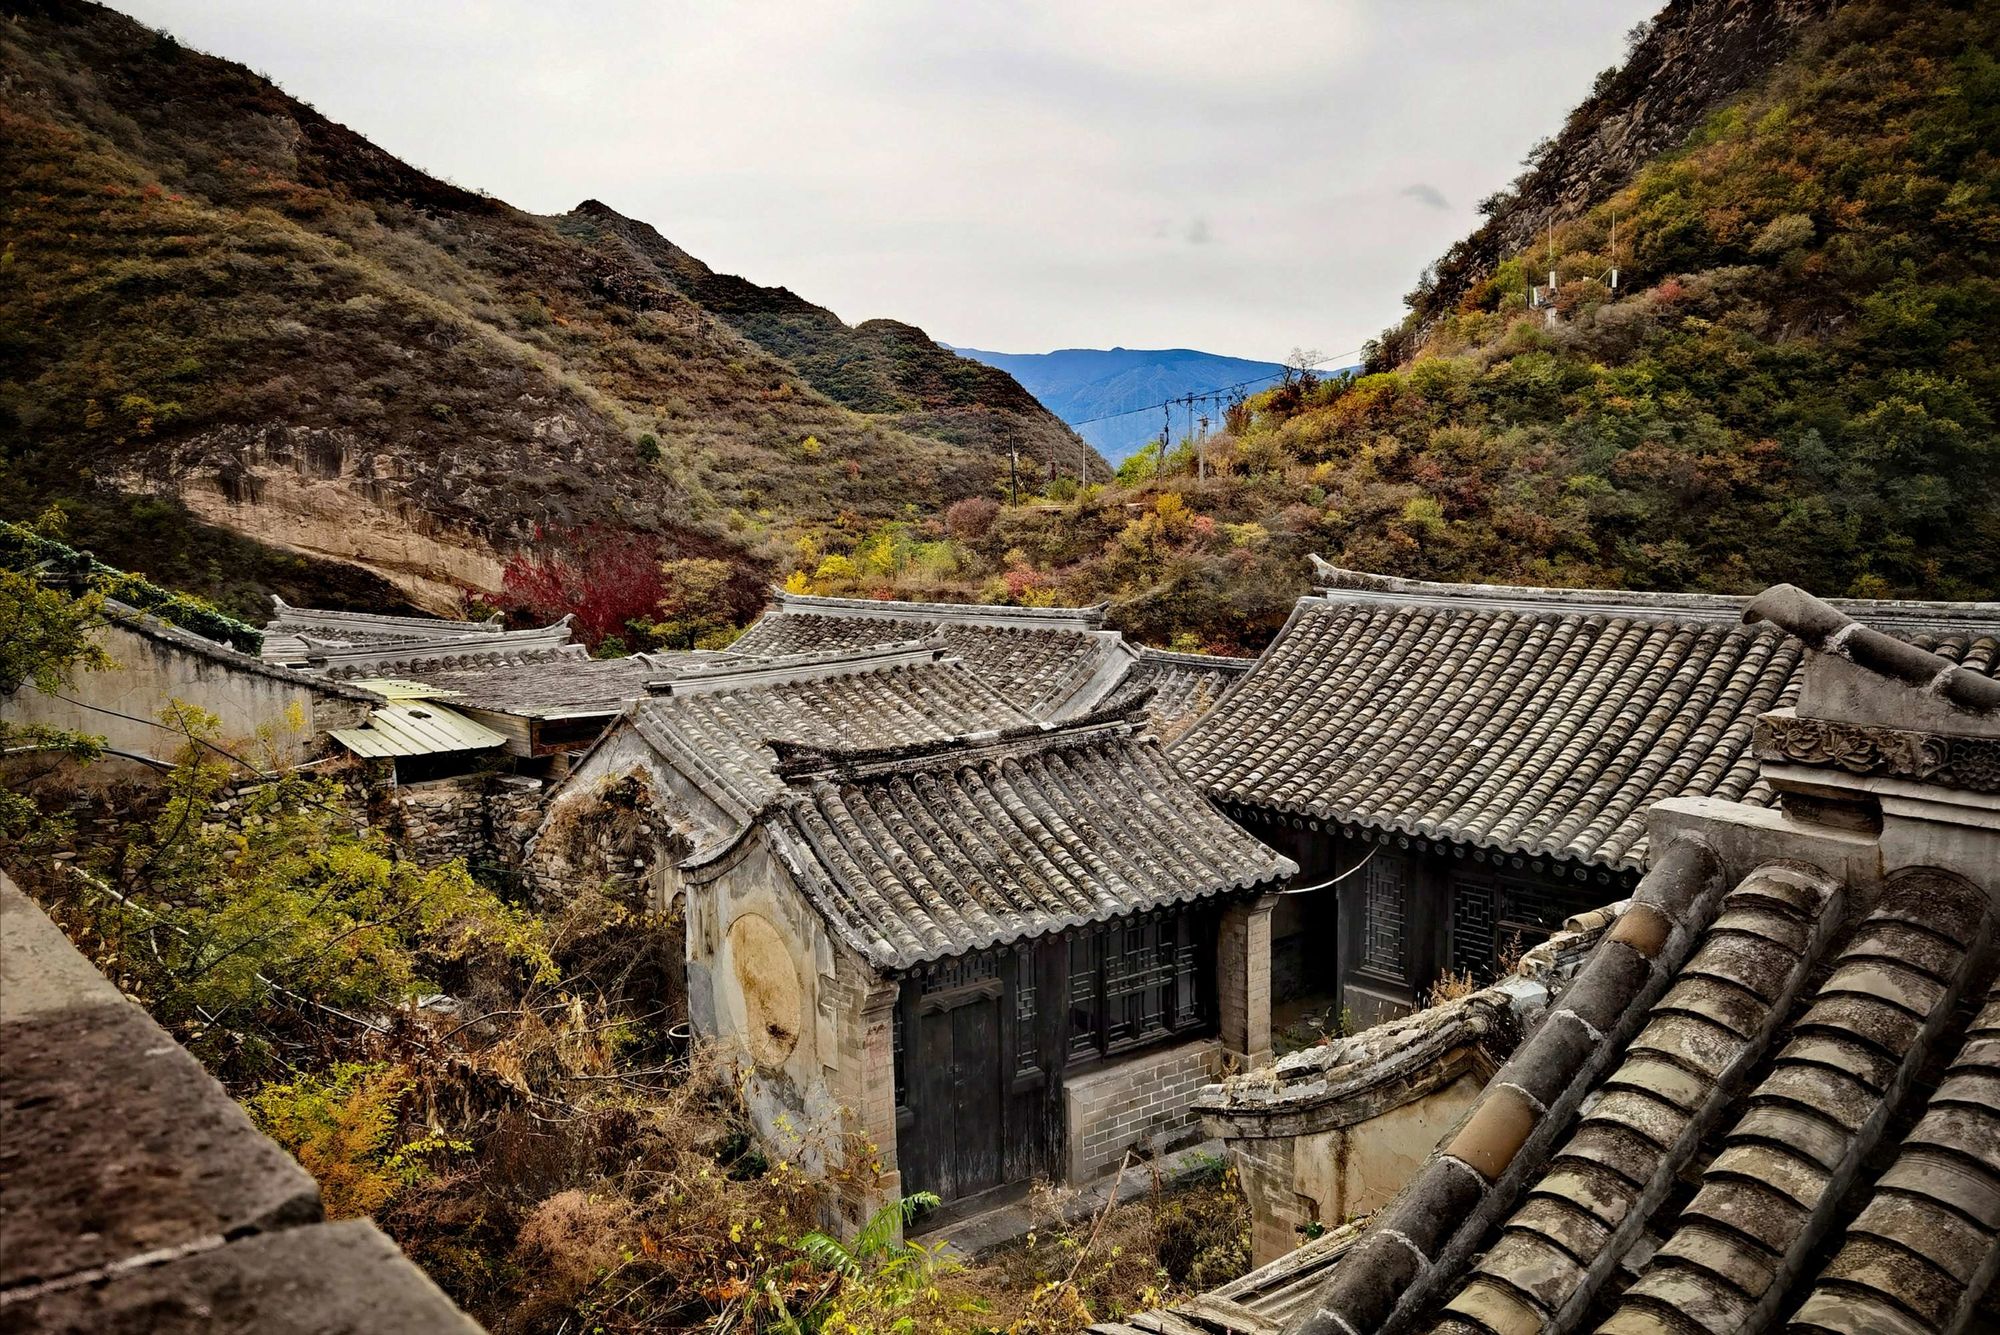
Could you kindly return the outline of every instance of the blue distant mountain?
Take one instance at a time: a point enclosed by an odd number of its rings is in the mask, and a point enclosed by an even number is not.
[[[1072,426],[1114,466],[1159,435],[1163,414],[1152,406],[1183,395],[1209,393],[1250,380],[1243,392],[1254,393],[1272,384],[1284,373],[1282,365],[1181,349],[1066,349],[1045,353],[1016,354],[952,347],[961,356],[1007,371],[1046,408]],[[1177,438],[1185,428],[1177,410],[1174,431]]]

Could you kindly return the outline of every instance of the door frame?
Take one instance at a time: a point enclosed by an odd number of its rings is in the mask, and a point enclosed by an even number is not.
[[[996,1001],[996,1037],[990,1056],[998,1102],[994,1115],[1001,1156],[999,1187],[1057,1172],[1062,1161],[1063,1131],[1059,1094],[1061,1083],[1060,1007],[1042,1004],[1042,999],[1064,995],[1060,964],[1065,938],[1059,935],[937,961],[910,971],[901,980],[897,1008],[897,1105],[898,1166],[906,1192],[938,1191],[943,1149],[934,1138],[947,1120],[932,1102],[936,1086],[912,1065],[921,1060],[926,1026],[947,1023],[952,1011],[973,1001]]]

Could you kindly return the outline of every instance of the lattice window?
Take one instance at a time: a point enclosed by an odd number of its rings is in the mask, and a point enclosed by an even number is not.
[[[1466,973],[1483,982],[1491,978],[1495,968],[1495,895],[1491,884],[1469,880],[1454,881],[1452,892],[1452,967],[1455,972]]]
[[[1107,1048],[1127,1045],[1167,1030],[1169,1000],[1175,979],[1175,951],[1171,925],[1154,922],[1128,924],[1110,933],[1115,949],[1105,957],[1104,986],[1108,1024],[1105,1039]]]
[[[989,952],[955,957],[938,961],[931,965],[923,981],[923,990],[927,993],[942,992],[980,982],[999,979],[1000,963],[998,952]]]
[[[1017,1074],[1030,1074],[1040,1069],[1037,1027],[1038,1008],[1034,953],[1032,948],[1017,948],[1015,955],[1014,1036]]]
[[[1181,919],[1178,925],[1181,929],[1174,959],[1174,1001],[1173,1024],[1176,1029],[1189,1027],[1200,1020],[1200,985],[1199,968],[1202,956],[1187,919]]]
[[[1098,986],[1100,933],[1086,929],[1069,940],[1070,1050],[1074,1053],[1087,1053],[1097,1050],[1102,1019]]]
[[[1206,975],[1214,939],[1212,920],[1204,916],[1178,915],[1139,921],[1129,921],[1081,933],[1070,940],[1070,1050],[1073,1055],[1120,1051],[1201,1026],[1210,1020],[1210,989]]]
[[[1541,883],[1508,880],[1501,884],[1501,918],[1504,925],[1538,931],[1544,935],[1558,929],[1568,914],[1557,891]]]
[[[1371,860],[1364,871],[1363,930],[1361,966],[1368,971],[1397,982],[1405,981],[1406,919],[1404,868],[1398,860],[1377,858]]]

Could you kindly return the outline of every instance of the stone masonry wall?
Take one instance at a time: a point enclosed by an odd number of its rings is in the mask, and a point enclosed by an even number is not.
[[[0,874],[0,1108],[5,1110],[4,1152],[0,1152],[0,1327],[13,1335],[142,1330],[167,1335],[209,1331],[369,1331],[384,1335],[478,1335],[479,1329],[367,1219],[325,1223],[318,1184],[250,1121],[193,1057],[90,966],[31,900]]]
[[[1204,1039],[1134,1056],[1066,1081],[1064,1091],[1069,1181],[1085,1183],[1115,1170],[1128,1149],[1150,1158],[1189,1143],[1200,1135],[1191,1104],[1196,1092],[1219,1077],[1223,1063],[1222,1047],[1218,1040]]]
[[[413,859],[429,868],[459,857],[474,869],[518,869],[524,848],[540,821],[543,784],[537,779],[508,776],[473,775],[397,786],[391,799],[400,825],[399,841]]]
[[[461,857],[475,872],[519,872],[526,846],[540,824],[544,785],[537,779],[500,775],[470,775],[390,787],[379,772],[365,779],[358,771],[342,770],[338,799],[356,827],[371,826],[382,830],[409,859],[428,869]],[[210,811],[212,821],[235,824],[265,780],[244,778],[219,797]],[[139,818],[135,807],[114,801],[100,825]]]

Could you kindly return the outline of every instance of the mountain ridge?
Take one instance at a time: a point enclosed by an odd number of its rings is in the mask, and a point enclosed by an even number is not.
[[[1204,395],[1236,389],[1251,392],[1284,375],[1284,365],[1188,349],[1066,348],[1043,353],[1008,353],[947,344],[958,356],[1006,371],[1051,411],[1115,464],[1157,439],[1163,415],[1156,405],[1189,394]],[[1172,434],[1181,435],[1188,425],[1177,414]],[[1219,414],[1211,410],[1212,425]]]
[[[1153,643],[1237,651],[1262,645],[1309,586],[1308,555],[1367,572],[1446,582],[1746,594],[1779,582],[1852,598],[1992,599],[2000,588],[2000,354],[2000,8],[1938,0],[1861,0],[1766,7],[1802,21],[1759,39],[1740,25],[1769,16],[1740,0],[1672,0],[1624,68],[1601,80],[1567,124],[1619,127],[1597,150],[1572,135],[1543,182],[1571,213],[1538,230],[1534,190],[1448,253],[1468,262],[1452,279],[1410,294],[1408,317],[1372,350],[1367,372],[1253,393],[1208,440],[1130,469],[1125,483],[1060,507],[1023,507],[966,530],[951,565],[958,587],[1109,606],[1110,625]],[[824,592],[872,593],[922,576],[917,565],[828,584]],[[1651,120],[1657,74],[1679,93]],[[1707,71],[1714,52],[1734,52],[1730,69]]]
[[[165,538],[142,552],[126,543],[136,505],[182,507],[183,536],[236,533],[251,567],[297,561],[384,578],[421,605],[447,611],[464,589],[495,590],[510,556],[560,533],[606,525],[642,534],[669,555],[723,556],[739,570],[736,594],[747,606],[794,540],[847,514],[868,517],[995,490],[1007,436],[1054,443],[1077,470],[1104,477],[1104,464],[1006,375],[969,366],[911,326],[874,321],[852,328],[797,295],[717,274],[653,229],[597,204],[548,220],[426,174],[244,69],[84,0],[35,0],[0,27],[0,206],[10,225],[0,287],[7,369],[0,376],[0,477],[10,518],[58,501],[72,509],[72,538],[157,577],[214,592],[216,571],[174,564],[179,543]]]

